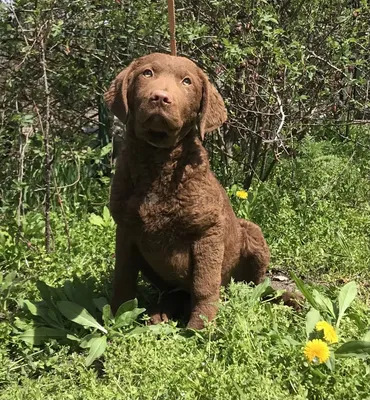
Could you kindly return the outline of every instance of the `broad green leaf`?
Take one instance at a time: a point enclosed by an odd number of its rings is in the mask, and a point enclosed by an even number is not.
[[[47,319],[48,317],[50,321],[54,321],[58,328],[59,327],[64,327],[64,326],[61,320],[62,319],[60,315],[56,314],[53,310],[49,309],[47,311]],[[46,316],[45,317],[46,319]]]
[[[320,308],[320,310],[324,311],[330,314],[330,315],[333,319],[337,318],[334,310],[334,306],[330,298],[322,294],[315,289],[314,289],[312,293],[313,296],[316,302]]]
[[[115,324],[114,322],[113,328],[117,329],[126,326],[130,326],[137,318],[140,314],[144,313],[146,309],[144,308],[137,308],[133,310],[125,312],[115,319]]]
[[[33,303],[27,300],[24,300],[23,304],[24,304],[30,313],[35,316],[39,316],[41,318],[51,326],[58,329],[58,328],[62,328],[63,330],[63,326],[57,318],[56,314],[50,309],[45,305]]]
[[[251,300],[252,304],[254,304],[258,302],[262,296],[271,285],[269,277],[268,279],[267,277],[264,281],[259,284],[254,288],[251,296]]]
[[[22,331],[25,331],[35,327],[35,325],[34,321],[28,322],[24,320],[20,319],[17,317],[16,317],[13,324],[18,329]]]
[[[92,314],[95,319],[96,315],[96,308],[91,296],[87,289],[85,285],[78,281],[70,282],[66,281],[67,285],[65,286],[65,290],[68,290],[67,296],[68,296],[70,301],[74,303],[78,304],[87,310],[91,314]]]
[[[105,297],[101,297],[99,298],[94,298],[93,301],[98,310],[101,312],[103,311],[103,307],[109,303]]]
[[[261,17],[260,21],[269,22],[273,22],[274,24],[278,24],[278,22],[272,15],[268,14],[263,14]]]
[[[13,271],[9,273],[5,276],[4,281],[5,282],[10,284],[11,283],[15,280],[17,274],[16,271]]]
[[[155,324],[157,325],[152,325],[148,326],[150,332],[156,334],[162,334],[167,335],[173,333],[175,333],[177,330],[178,329],[168,324]],[[203,339],[203,336],[199,334],[197,330],[195,330],[187,329],[190,330],[197,336]]]
[[[88,356],[85,363],[86,366],[89,366],[104,353],[105,350],[107,345],[107,337],[105,336],[100,336],[102,337],[92,339],[90,344],[90,348]]]
[[[115,316],[116,319],[122,314],[125,312],[134,310],[135,309],[138,307],[138,302],[136,298],[135,299],[129,300],[122,304],[121,304],[116,313]]]
[[[23,303],[31,314],[35,316],[39,315],[38,312],[38,308],[36,304],[28,300],[24,300]]]
[[[286,290],[276,290],[271,286],[270,285],[266,287],[264,291],[261,295],[261,297],[262,299],[268,296],[274,295],[276,297],[281,296],[284,292]]]
[[[67,333],[66,338],[72,341],[80,342],[80,338],[79,338],[76,336],[72,334],[68,334]]]
[[[50,287],[43,281],[39,280],[36,282],[36,286],[39,291],[42,298],[46,302],[51,300],[51,298]]]
[[[299,342],[293,338],[289,335],[285,336],[283,340],[284,340],[284,342],[292,346],[301,346],[302,344],[303,343]]]
[[[104,225],[104,221],[103,218],[95,214],[91,214],[89,218],[89,222],[93,225],[100,226],[100,227]]]
[[[330,352],[330,354],[329,358],[325,364],[326,364],[326,365],[329,369],[329,370],[333,372],[335,369],[335,356],[333,352]]]
[[[136,327],[131,330],[125,334],[132,336],[139,335],[140,335],[144,333],[149,331],[150,330],[150,326],[144,326],[142,327]],[[152,326],[154,326],[153,324]]]
[[[92,327],[100,330],[105,333],[107,333],[107,330],[97,322],[93,316],[84,308],[78,304],[67,301],[61,301],[56,304],[61,313],[68,319],[76,323],[85,327],[86,326]]]
[[[55,297],[54,298],[56,302],[58,298],[61,301],[67,301],[68,299],[62,287],[56,287],[58,288],[54,288]]]
[[[42,281],[37,281],[36,284],[37,289],[38,289],[41,296],[41,297],[49,307],[49,308],[55,310],[53,311],[58,311],[58,310],[52,296],[52,288]]]
[[[82,338],[80,342],[80,347],[83,348],[89,348],[91,345],[93,339],[100,338],[101,336],[101,334],[96,332],[87,335]]]
[[[6,282],[10,282],[14,281],[14,278],[15,280],[17,274],[16,271],[13,271],[9,273],[5,276],[4,281]]]
[[[103,147],[100,152],[100,156],[102,159],[105,155],[109,154],[112,150],[112,143],[109,143]],[[106,206],[103,208],[107,208]]]
[[[306,332],[308,338],[314,329],[316,327],[315,326],[322,318],[319,311],[314,308],[311,308],[309,312],[307,313],[306,318]]]
[[[32,345],[39,345],[43,342],[51,338],[57,338],[66,337],[66,333],[64,330],[51,328],[47,327],[36,327],[27,330],[20,335],[20,339]]]
[[[335,355],[338,356],[344,357],[349,356],[354,356],[358,357],[363,358],[367,356],[370,356],[370,341],[352,341],[345,343],[341,346],[335,351]]]
[[[103,307],[102,314],[103,320],[105,324],[108,324],[113,318],[112,311],[111,313],[111,308],[109,304],[107,304]]]
[[[72,282],[68,280],[67,279],[64,283],[63,288],[64,292],[66,295],[69,301],[73,302],[77,301],[75,299],[74,292],[75,294],[75,289]]]
[[[363,341],[370,342],[370,331],[368,331],[363,337]]]
[[[110,214],[108,207],[104,206],[103,213],[103,218],[105,222],[109,222],[111,217]]]
[[[345,312],[355,298],[357,294],[357,287],[356,283],[352,281],[345,285],[341,290],[338,296],[338,309],[339,307],[338,317],[337,321],[336,326],[339,327],[340,322]]]
[[[2,287],[1,288],[2,290],[6,290],[13,284],[17,274],[14,270],[6,275],[5,276],[1,284]]]
[[[320,308],[309,290],[300,278],[298,278],[294,272],[291,272],[291,277],[296,284],[298,289],[299,289],[306,299],[310,304],[313,308],[318,309]]]
[[[356,312],[350,312],[346,314],[348,318],[350,318],[356,325],[359,329],[360,330],[362,331],[366,329],[368,325],[367,326],[367,321],[360,315]]]

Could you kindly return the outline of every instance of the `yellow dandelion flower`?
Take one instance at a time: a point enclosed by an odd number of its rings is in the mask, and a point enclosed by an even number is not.
[[[304,354],[307,359],[309,362],[324,363],[329,359],[330,354],[328,345],[323,340],[319,339],[315,339],[308,341],[304,349]]]
[[[236,194],[237,197],[243,199],[247,199],[248,197],[248,192],[244,190],[239,190],[241,191],[237,191]]]
[[[334,327],[327,322],[325,321],[320,321],[316,324],[315,329],[318,331],[323,331],[325,341],[326,341],[330,344],[337,343],[338,341],[338,337]]]

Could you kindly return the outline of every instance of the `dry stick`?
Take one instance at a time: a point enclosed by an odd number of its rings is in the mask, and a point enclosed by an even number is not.
[[[23,35],[23,37],[27,46],[29,46],[29,43],[26,35],[26,31],[21,24],[19,20],[16,11],[15,13],[15,9],[12,5],[11,9],[12,11],[12,15],[16,21]]]
[[[49,207],[47,207],[47,194],[46,192],[45,198],[45,246],[46,244],[46,239],[48,236],[49,250],[50,248],[50,239],[51,235],[50,218],[49,214],[50,212],[50,192],[49,195]],[[40,130],[44,139],[44,145],[46,148],[45,143],[45,132],[42,118],[37,105],[35,102],[33,102],[34,108],[37,114],[40,128]],[[35,189],[33,192],[45,190],[42,188],[38,189]],[[49,153],[49,161],[50,159],[50,151]],[[46,163],[46,155],[45,157],[45,165]],[[47,214],[46,212],[47,210],[49,210]],[[49,234],[47,236],[47,230]],[[46,172],[47,168],[45,168]],[[47,188],[46,186],[46,190],[47,192]],[[50,177],[51,179],[51,174]],[[46,222],[49,221],[48,223]],[[46,228],[49,227],[48,229]]]
[[[45,188],[46,192],[45,203],[45,246],[48,253],[50,252],[50,243],[51,233],[50,218],[51,196],[51,168],[50,145],[50,95],[47,72],[47,68],[46,57],[45,53],[46,45],[44,34],[42,34],[40,43],[41,45],[41,62],[43,70],[44,87],[45,91],[46,99],[46,112],[45,129],[43,129],[44,138],[45,156]],[[48,27],[45,29],[48,30]]]
[[[176,50],[175,29],[175,11],[174,0],[169,0],[167,1],[168,5],[168,13],[169,21],[170,35],[170,39],[171,55],[176,56],[177,54]]]
[[[283,107],[282,102],[279,96],[275,85],[274,84],[272,88],[277,100],[279,106],[279,110],[281,115],[281,120],[278,129],[275,134],[275,139],[277,139],[281,142],[279,144],[284,150],[287,154],[289,153],[286,148],[284,144],[283,140],[280,135],[284,125],[286,116]]]
[[[23,127],[19,127],[19,168],[18,172],[19,194],[17,210],[17,224],[20,237],[21,231],[21,217],[24,212],[23,201],[23,197],[24,191],[22,187],[23,180],[24,176],[24,167],[25,155],[29,140],[30,135],[29,130],[24,131]],[[11,4],[11,10],[14,17],[23,35],[24,41],[29,48],[29,42],[26,35],[25,31],[19,20],[14,8]],[[23,64],[30,53],[37,39],[35,39],[30,49],[24,57],[21,63],[15,68],[18,69]],[[15,102],[16,111],[19,112],[18,103],[18,99]]]
[[[311,57],[313,57],[325,63],[333,69],[340,73],[343,77],[346,77],[346,74],[340,69],[333,64],[329,62],[329,61],[322,57],[318,55],[313,51],[312,50],[308,50],[308,51],[311,55]]]
[[[19,191],[19,195],[17,211],[17,225],[20,232],[21,228],[21,217],[23,214],[23,190],[22,186],[24,174],[24,163],[26,150],[28,143],[29,135],[28,131],[24,132],[22,128],[23,127],[19,127],[19,166],[18,175]],[[18,113],[18,102],[16,99],[16,109]]]
[[[20,129],[19,136],[19,169],[18,173],[19,195],[17,211],[17,225],[20,231],[22,226],[21,219],[24,213],[23,200],[23,190],[22,186],[24,174],[24,163],[26,150],[28,145],[29,137],[29,132],[23,132],[21,127]]]
[[[275,138],[279,138],[280,137],[280,133],[284,125],[286,116],[284,112],[284,111],[281,100],[279,96],[275,85],[274,84],[272,88],[275,95],[278,103],[279,109],[281,116],[281,120],[278,128],[275,134]]]
[[[64,221],[64,225],[65,231],[67,237],[68,245],[68,253],[72,252],[71,251],[71,240],[69,232],[69,227],[68,220],[65,213],[63,202],[59,188],[57,184],[56,178],[54,173],[53,172],[53,177],[54,185],[58,201],[59,206],[60,206],[62,217]]]

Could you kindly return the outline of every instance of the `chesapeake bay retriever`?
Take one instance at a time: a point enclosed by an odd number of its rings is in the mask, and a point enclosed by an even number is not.
[[[226,193],[211,171],[206,151],[199,138],[221,126],[226,121],[227,115],[223,99],[199,67],[187,58],[154,53],[135,60],[117,76],[105,94],[106,103],[111,110],[127,127],[125,148],[118,157],[116,171],[111,188],[110,209],[117,226],[116,239],[116,259],[113,289],[112,308],[114,313],[121,303],[136,297],[136,284],[139,270],[155,285],[167,294],[160,303],[150,311],[152,323],[166,321],[188,304],[190,317],[187,327],[196,329],[204,327],[204,317],[210,321],[216,316],[221,284],[225,285],[232,280],[259,283],[264,276],[270,259],[269,250],[260,228],[253,223],[236,217]]]

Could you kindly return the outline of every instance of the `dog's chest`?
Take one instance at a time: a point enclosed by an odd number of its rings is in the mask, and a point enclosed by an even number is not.
[[[147,233],[174,235],[178,236],[189,224],[189,220],[192,208],[192,196],[187,195],[185,200],[181,194],[181,192],[170,192],[168,189],[162,188],[162,190],[153,190],[148,192],[138,205],[137,214],[141,228]]]
[[[149,161],[141,163],[139,168],[132,168],[131,173],[133,181],[133,197],[129,200],[130,206],[129,214],[135,216],[134,220],[138,234],[154,240],[158,240],[157,236],[169,240],[192,238],[202,233],[217,220],[220,209],[220,191],[213,175],[208,168],[208,163],[200,157],[198,163],[188,163],[183,160],[177,161],[170,159],[165,163],[158,165]]]

